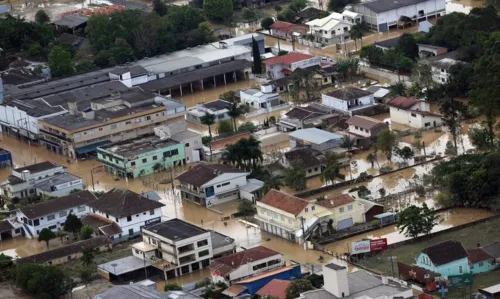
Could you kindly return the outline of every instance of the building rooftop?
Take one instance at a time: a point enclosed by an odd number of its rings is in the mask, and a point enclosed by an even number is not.
[[[301,18],[311,19],[312,18],[317,18],[325,13],[325,11],[312,7],[306,7],[297,14],[298,17]]]
[[[56,25],[68,27],[70,29],[72,29],[84,24],[88,22],[88,17],[77,14],[72,14],[64,17],[52,23]]]
[[[264,182],[257,179],[248,179],[247,182],[247,184],[239,187],[240,192],[241,191],[245,191],[251,193],[256,191],[260,189],[264,186]]]
[[[10,231],[15,228],[14,227],[10,222],[8,219],[5,219],[0,221],[0,233],[6,232],[9,231]]]
[[[70,183],[74,181],[82,179],[81,178],[72,174],[68,173],[64,173],[59,175],[58,175],[51,177],[51,178],[36,184],[35,185],[34,187],[48,192],[52,192],[57,190],[58,189],[53,190],[53,186],[54,187],[61,184]]]
[[[315,202],[319,205],[329,209],[337,207],[351,203],[355,202],[353,198],[348,194],[344,194],[337,196]]]
[[[145,265],[150,266],[151,264],[149,259],[143,260],[132,255],[119,259],[115,260],[102,264],[98,265],[98,269],[101,269],[109,273],[117,276],[134,271],[139,269],[143,269]]]
[[[91,208],[95,209],[100,212],[108,214],[118,218],[126,217],[160,208],[165,205],[160,202],[148,199],[130,190],[122,188],[114,188],[102,195],[97,199],[87,204]]]
[[[470,263],[477,263],[488,260],[493,259],[493,257],[491,256],[482,249],[480,248],[475,248],[473,249],[469,249],[467,250],[468,254],[468,259]]]
[[[306,25],[299,24],[295,24],[287,22],[276,20],[270,27],[271,29],[289,32],[292,31],[299,29],[308,28]]]
[[[48,161],[38,163],[13,169],[13,171],[15,171],[21,173],[27,170],[31,172],[29,173],[36,173],[60,167],[62,167],[62,166],[54,162]]]
[[[227,109],[231,106],[231,103],[228,102],[223,100],[218,100],[210,102],[199,104],[207,109],[214,111],[217,111]]]
[[[94,297],[96,299],[114,299],[118,298],[123,299],[164,299],[169,298],[167,293],[161,293],[153,288],[137,284],[130,285],[118,285],[108,289]],[[174,299],[180,298],[183,299],[185,298],[180,296]]]
[[[121,227],[113,221],[109,219],[93,213],[89,213],[89,214],[85,216],[81,219],[83,224],[92,226],[95,230],[95,231],[99,230],[105,235],[110,237],[118,234],[122,233]]]
[[[232,238],[222,234],[216,231],[212,230],[210,232],[212,248],[217,248],[225,246],[232,244],[234,244],[235,240]]]
[[[359,98],[372,95],[372,93],[358,88],[352,87],[345,87],[345,88],[326,93],[326,95],[342,100],[346,101],[350,100],[359,99]]]
[[[272,189],[267,192],[259,202],[261,203],[297,216],[301,213],[304,208],[308,206],[309,202],[294,196],[277,190]]]
[[[177,218],[170,220],[152,225],[143,229],[146,231],[157,234],[169,240],[175,241],[179,241],[185,239],[197,236],[209,232],[204,229],[189,223]]]
[[[199,187],[219,176],[225,173],[245,173],[244,171],[233,167],[229,165],[219,164],[215,164],[201,163],[192,167],[188,170],[176,177],[176,179],[185,184],[190,184]]]
[[[296,62],[308,59],[314,58],[314,56],[297,52],[290,52],[290,53],[280,56],[278,56],[264,60],[263,63],[267,65],[271,65],[282,64],[289,65],[295,62]]]
[[[110,71],[111,74],[120,75],[130,72],[130,74],[132,78],[148,74],[148,72],[145,68],[140,65],[132,65],[128,66],[120,66],[115,68],[111,70]]]
[[[255,97],[263,99],[268,99],[281,96],[276,92],[263,93],[260,89],[254,88],[250,88],[248,89],[244,89],[239,92],[254,96]]]
[[[420,101],[414,98],[410,97],[405,97],[399,96],[392,99],[392,100],[387,103],[387,105],[397,108],[407,110],[411,108],[413,106],[419,103]]]
[[[39,82],[43,82],[47,80],[47,78],[40,75],[34,72],[29,69],[23,68],[15,68],[13,69],[9,69],[1,72],[0,75],[4,85],[20,85],[30,83]]]
[[[141,135],[135,138],[122,141],[114,143],[100,147],[101,150],[109,152],[113,154],[117,155],[131,159],[145,153],[160,149],[164,149],[173,145],[179,144],[179,142],[168,138],[162,140],[158,135],[152,134]]]
[[[459,55],[459,51],[451,51],[444,54],[428,58],[428,59],[432,64],[434,66],[438,68],[442,68],[448,70],[454,65],[459,63],[463,63],[465,64],[466,62],[461,61],[458,59]]]
[[[234,44],[240,44],[249,40],[251,41],[252,37],[257,41],[262,41],[264,40],[264,36],[260,34],[256,33],[248,33],[250,34],[246,34],[227,39],[221,41],[227,44],[228,46],[232,46]],[[218,46],[219,42],[215,42],[211,44],[217,46]]]
[[[92,201],[96,199],[96,198],[90,191],[87,190],[74,193],[61,197],[37,203],[20,208],[20,211],[29,219],[35,219],[45,215],[55,213],[59,211],[64,210],[82,205],[85,205]]]
[[[351,23],[343,19],[343,15],[335,12],[331,12],[328,16],[320,19],[316,19],[306,23],[308,25],[312,27],[318,27],[319,29],[326,30],[328,31],[333,29],[336,25],[341,24],[351,24]]]
[[[386,124],[382,121],[378,120],[377,119],[365,116],[355,115],[346,121],[348,124],[360,127],[361,128],[370,130],[380,125],[384,125]]]
[[[287,280],[273,279],[268,283],[260,289],[258,290],[256,294],[262,297],[267,296],[271,297],[272,298],[282,299],[286,299],[286,290],[288,287],[290,283],[291,282]]]
[[[373,0],[373,1],[361,3],[364,6],[376,13],[379,13],[404,7],[407,6],[414,5],[420,3],[428,1],[426,0],[396,0],[398,1],[392,0]]]
[[[319,113],[317,112],[311,111],[305,107],[295,107],[288,111],[285,115],[290,119],[294,119],[303,120],[324,115],[323,113]]]
[[[248,283],[257,281],[269,277],[274,276],[277,274],[289,271],[295,268],[296,267],[300,267],[300,265],[294,265],[290,266],[284,266],[277,269],[259,274],[239,281],[236,283]]]
[[[312,150],[308,147],[303,147],[301,148],[293,149],[289,151],[284,154],[285,158],[290,162],[288,163],[299,163],[301,166],[306,168],[320,166],[321,164],[320,160],[315,156]]]
[[[500,258],[500,242],[498,242],[482,247],[483,251],[484,251],[494,258]]]
[[[37,118],[43,116],[45,116],[57,113],[62,113],[66,111],[63,106],[58,105],[56,106],[52,106],[47,103],[41,99],[35,99],[31,100],[12,100],[8,105],[12,107],[16,107],[20,110],[26,112],[27,115]]]
[[[397,46],[399,42],[400,38],[399,36],[397,37],[380,41],[376,42],[375,45],[384,48],[393,48]]]
[[[305,129],[298,130],[290,133],[289,136],[310,142],[314,144],[321,144],[327,142],[331,140],[338,140],[342,138],[342,136],[337,134],[322,130],[315,128],[307,128]]]
[[[88,40],[87,39],[76,35],[67,33],[62,33],[58,38],[58,43],[63,45],[78,46],[84,42]]]
[[[250,249],[217,259],[213,260],[210,266],[211,271],[218,273],[221,276],[225,276],[231,272],[237,269],[241,266],[252,262],[271,257],[276,255],[280,255],[280,253],[270,249],[263,246],[258,246]]]
[[[426,254],[435,266],[443,265],[454,261],[460,259],[468,257],[468,253],[460,242],[451,240],[442,242],[423,249],[422,252]]]
[[[192,131],[186,130],[181,132],[180,132],[171,136],[170,139],[174,140],[178,142],[181,142],[185,140],[190,138],[199,137],[201,138],[201,135],[198,133]]]

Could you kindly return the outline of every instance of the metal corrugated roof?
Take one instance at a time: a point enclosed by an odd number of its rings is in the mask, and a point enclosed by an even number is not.
[[[342,137],[343,136],[326,131],[315,128],[307,128],[290,133],[289,136],[307,141],[313,143],[317,144],[321,144],[329,141],[333,139],[341,139]]]

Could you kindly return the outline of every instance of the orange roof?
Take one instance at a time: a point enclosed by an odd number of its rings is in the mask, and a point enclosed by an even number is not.
[[[248,283],[253,282],[266,277],[272,276],[276,274],[282,273],[293,269],[296,266],[285,266],[272,271],[266,272],[259,275],[254,276],[247,279],[246,279],[236,282],[237,284],[244,283]]]
[[[259,290],[256,294],[262,296],[260,297],[267,296],[268,296],[279,299],[285,299],[286,297],[286,290],[288,286],[291,282],[286,280],[273,279],[267,284]]]
[[[272,189],[266,193],[266,195],[259,202],[281,210],[287,212],[296,216],[301,213],[301,212],[309,203],[309,202],[294,196]]]
[[[270,58],[263,61],[264,64],[269,65],[284,64],[288,65],[292,63],[308,59],[315,58],[312,55],[295,52],[290,52],[290,53],[280,56]]]
[[[215,150],[223,148],[230,144],[233,144],[237,142],[241,139],[247,139],[250,137],[250,133],[243,133],[241,134],[240,134],[221,139],[214,141],[211,144],[213,150]]]
[[[280,21],[276,21],[269,27],[272,29],[289,32],[290,31],[296,30],[299,29],[307,29],[308,27],[307,25],[297,24],[295,24],[287,22]]]
[[[232,297],[234,297],[240,294],[246,290],[248,289],[246,287],[241,285],[233,284],[222,292],[222,294]]]
[[[283,69],[282,72],[287,75],[293,74],[292,73],[292,71],[288,69]]]
[[[326,208],[333,208],[344,205],[355,201],[354,200],[349,194],[344,194],[342,195],[331,198],[322,200],[317,202],[317,204]]]
[[[211,271],[221,276],[225,276],[238,268],[243,265],[256,261],[268,258],[280,254],[280,253],[266,247],[262,246],[258,246],[247,250],[213,260],[210,266]]]

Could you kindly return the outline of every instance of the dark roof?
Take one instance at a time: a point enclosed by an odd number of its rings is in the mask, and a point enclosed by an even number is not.
[[[118,218],[126,217],[143,212],[153,210],[165,206],[162,203],[148,199],[134,192],[124,188],[114,188],[102,195],[98,199],[86,204],[90,207],[102,212]]]
[[[34,84],[38,81],[39,82],[43,82],[47,80],[47,78],[40,75],[28,69],[24,68],[19,68],[15,69],[9,69],[2,72],[0,76],[4,84],[9,85],[18,85],[20,86],[27,83]],[[22,61],[20,60],[16,60],[15,62]]]
[[[189,238],[203,234],[209,231],[184,221],[180,219],[175,218],[167,221],[155,224],[143,229],[143,230],[160,235],[161,236],[173,241],[177,241]]]
[[[59,26],[65,26],[71,29],[75,28],[79,26],[87,23],[89,17],[77,14],[71,14],[73,15],[68,15],[54,22],[53,23]]]
[[[86,39],[82,37],[72,34],[67,33],[63,33],[58,39],[59,44],[74,46],[78,46],[83,43]]]
[[[426,0],[373,0],[375,1],[366,2],[361,4],[376,13],[378,13],[395,9],[403,7],[420,3],[428,1]]]
[[[192,71],[170,76],[164,78],[151,81],[144,84],[141,84],[141,88],[148,91],[164,90],[173,87],[178,87],[183,84],[201,80],[205,78],[213,77],[219,75],[243,69],[251,64],[248,60],[235,60],[211,66],[210,66]]]
[[[147,74],[148,72],[145,68],[140,65],[135,65],[131,66],[124,66],[118,67],[110,71],[110,73],[117,75],[122,75],[130,71],[131,77],[134,77]]]
[[[228,236],[222,234],[216,231],[212,230],[210,230],[210,234],[211,238],[212,248],[217,248],[225,246],[230,244],[234,244],[235,240],[232,238]]]
[[[19,168],[14,169],[14,171],[18,172],[22,172],[26,170],[30,171],[31,173],[35,173],[39,172],[44,171],[58,167],[62,166],[58,164],[50,161],[45,161],[43,162],[26,166]]]
[[[491,256],[495,258],[500,258],[500,242],[498,242],[482,247],[483,252],[484,251]]]
[[[295,119],[304,120],[312,117],[319,116],[323,115],[325,113],[319,113],[308,110],[306,107],[295,107],[289,111],[285,114],[288,118]]]
[[[469,256],[468,257],[469,261],[472,263],[478,263],[483,261],[492,259],[493,257],[491,256],[482,249],[480,248],[477,248],[473,249],[468,249],[467,251]]]
[[[303,167],[308,168],[317,166],[321,165],[321,163],[318,158],[317,158],[309,147],[302,147],[304,148],[300,148],[293,150],[289,151],[284,154],[287,160],[291,163],[300,163]]]
[[[219,110],[228,109],[231,105],[232,104],[228,102],[223,100],[218,100],[214,101],[202,104],[201,105],[208,109],[216,111]]]
[[[215,272],[222,276],[224,276],[235,270],[241,266],[246,264],[280,254],[279,252],[275,251],[263,246],[259,246],[253,248],[214,260],[211,262],[210,269]]]
[[[375,43],[376,46],[379,46],[385,48],[392,48],[396,46],[398,43],[400,38],[399,36],[397,37],[381,41]]]
[[[73,193],[69,195],[49,200],[42,201],[42,202],[31,205],[25,206],[20,209],[23,214],[30,219],[35,219],[42,216],[57,212],[63,210],[87,204],[97,198],[89,191],[85,190],[77,193]]]
[[[460,242],[450,240],[437,244],[433,245],[422,250],[422,252],[426,254],[435,266],[443,265],[454,261],[460,259],[468,257],[468,253]]]
[[[272,189],[268,191],[260,201],[262,203],[283,211],[287,212],[296,216],[302,212],[302,211],[309,203],[306,201],[297,197]]]
[[[366,96],[372,95],[372,93],[364,90],[353,87],[347,87],[342,89],[341,89],[327,93],[327,95],[338,99],[345,100],[351,100],[360,98]]]
[[[312,7],[306,7],[306,8],[300,11],[297,15],[298,17],[307,19],[316,18],[320,17],[325,11]]]
[[[8,181],[10,185],[14,185],[19,184],[24,182],[24,180],[13,175],[9,175],[7,179],[7,181]]]
[[[383,122],[379,120],[370,117],[364,116],[360,116],[356,115],[347,120],[346,123],[366,129],[371,129],[376,127],[380,125],[382,125],[386,126],[387,125]]]
[[[345,266],[341,266],[334,263],[328,263],[330,264],[326,264],[325,267],[338,271],[339,270],[347,269],[346,268]]]
[[[54,249],[41,253],[22,258],[16,260],[16,263],[42,263],[50,261],[59,258],[66,257],[73,254],[81,252],[85,249],[90,247],[91,248],[101,247],[102,246],[112,244],[111,239],[105,236],[100,236],[86,240],[80,241],[58,248]]]
[[[241,170],[228,165],[216,164],[201,163],[195,166],[194,166],[185,172],[176,177],[181,183],[185,183],[193,185],[199,187],[215,178],[221,174],[226,173],[241,173],[245,172]]]
[[[409,109],[420,101],[416,99],[411,97],[405,97],[399,96],[394,98],[386,104],[388,104],[390,106],[406,110]]]
[[[6,219],[1,221],[0,222],[0,233],[8,231],[10,231],[14,228],[10,222]]]

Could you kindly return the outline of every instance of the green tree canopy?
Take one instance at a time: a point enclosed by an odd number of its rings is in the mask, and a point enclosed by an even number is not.
[[[67,51],[61,46],[54,46],[50,52],[48,59],[48,64],[51,70],[52,76],[56,77],[67,76],[73,74],[74,70],[71,59],[71,53]]]
[[[50,18],[44,10],[38,10],[35,15],[35,22],[42,24],[48,23],[50,22]]]
[[[417,59],[419,54],[418,46],[413,34],[407,33],[403,33],[400,37],[397,43],[396,47],[404,56],[409,58],[413,60]]]
[[[286,297],[286,299],[294,299],[299,297],[301,293],[312,290],[313,288],[311,281],[306,279],[294,279],[296,280],[292,280],[288,286],[285,291]]]
[[[261,20],[261,25],[262,29],[266,30],[270,30],[271,25],[274,23],[274,19],[271,17],[266,17]]]
[[[232,123],[231,120],[220,120],[218,126],[218,134],[222,136],[227,136],[231,135],[234,131],[234,128]]]
[[[38,236],[38,240],[39,242],[44,241],[46,242],[47,248],[49,248],[49,241],[55,238],[56,238],[56,234],[51,230],[47,228],[45,228],[41,230]]]
[[[164,286],[164,290],[165,292],[170,291],[180,290],[184,289],[178,284],[176,283],[168,283]]]
[[[239,204],[238,207],[238,212],[246,217],[247,216],[252,216],[256,213],[256,209],[254,205],[249,201],[245,199],[241,199]]]
[[[208,19],[216,21],[222,21],[227,20],[231,18],[233,13],[233,0],[203,0],[203,10]]]
[[[72,289],[73,285],[72,279],[65,274],[61,268],[54,266],[47,266],[40,264],[35,264],[28,263],[24,264],[16,265],[14,276],[16,285],[17,285],[37,298],[60,298]]]
[[[306,188],[306,172],[304,166],[305,165],[301,165],[298,163],[292,163],[291,167],[285,169],[284,180],[285,185],[289,187],[293,188],[296,190],[301,190]]]
[[[87,224],[85,225],[83,225],[79,233],[81,241],[82,240],[86,240],[92,238],[92,235],[94,231],[92,226],[91,226]]]
[[[415,238],[422,234],[426,235],[430,233],[436,224],[437,225],[439,222],[439,216],[434,213],[433,209],[429,209],[426,203],[423,203],[422,207],[420,207],[413,205],[400,212],[398,216],[398,220],[396,226],[400,232],[405,234],[406,237],[411,238]]]
[[[73,233],[74,237],[75,241],[77,237],[77,235],[78,231],[79,232],[83,225],[80,219],[75,215],[71,213],[67,216],[67,218],[64,224],[64,229],[65,231]]]
[[[386,156],[388,160],[391,160],[393,150],[396,146],[398,141],[397,140],[397,134],[394,132],[387,129],[382,131],[378,134],[376,143],[377,149],[385,153]]]

